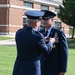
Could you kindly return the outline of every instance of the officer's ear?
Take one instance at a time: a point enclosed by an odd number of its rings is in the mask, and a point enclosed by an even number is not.
[[[52,26],[54,22],[54,21],[53,17],[50,22],[51,24]]]
[[[54,21],[53,17],[51,20]]]
[[[50,22],[51,23],[55,20],[52,18],[49,20]]]
[[[37,19],[35,22],[35,24],[36,26],[39,22]]]

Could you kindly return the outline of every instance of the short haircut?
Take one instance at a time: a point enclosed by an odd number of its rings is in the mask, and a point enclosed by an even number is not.
[[[33,23],[39,20],[37,19],[28,19],[29,24],[30,23]]]

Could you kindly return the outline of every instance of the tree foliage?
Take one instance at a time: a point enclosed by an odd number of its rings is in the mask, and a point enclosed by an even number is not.
[[[75,0],[63,0],[63,4],[62,2],[63,6],[59,5],[59,11],[58,16],[61,20],[63,22],[70,26],[73,26],[72,38],[74,38],[74,34],[75,22]]]
[[[59,5],[59,10],[60,10],[58,14],[58,16],[62,21],[63,22],[69,25],[70,26],[71,26],[75,27],[75,0],[63,0],[63,6]]]

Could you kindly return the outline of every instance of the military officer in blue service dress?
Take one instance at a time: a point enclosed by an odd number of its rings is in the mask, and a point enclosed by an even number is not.
[[[26,12],[25,13],[26,17],[27,15],[28,21],[28,25],[23,28],[18,30],[16,33],[15,39],[16,41],[17,51],[17,55],[16,60],[14,65],[13,74],[11,75],[41,75],[41,71],[40,67],[41,69],[40,63],[41,53],[49,53],[51,51],[53,43],[55,42],[55,39],[54,38],[50,40],[49,41],[47,45],[44,40],[44,36],[39,32],[37,31],[39,24],[40,26],[40,21],[41,17],[45,14],[41,11],[37,10],[30,10]]]
[[[55,13],[47,10],[42,10],[45,14],[44,13],[43,19],[43,23],[45,28],[40,31],[44,36],[46,40],[47,37],[47,39],[52,38],[54,37],[56,40],[56,41],[53,45],[52,51],[47,55],[43,55],[44,59],[41,61],[43,61],[42,66],[42,75],[64,75],[67,70],[67,66],[68,56],[68,47],[66,37],[63,31],[59,30],[60,29],[55,28],[51,25],[53,25],[53,18],[57,15]],[[46,33],[47,31],[47,35]]]

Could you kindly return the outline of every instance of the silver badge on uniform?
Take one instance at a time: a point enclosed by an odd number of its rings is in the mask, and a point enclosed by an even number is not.
[[[55,33],[54,36],[56,44],[57,42],[58,44],[59,40],[58,33]]]
[[[55,45],[54,44],[52,48],[55,48],[57,46]]]

